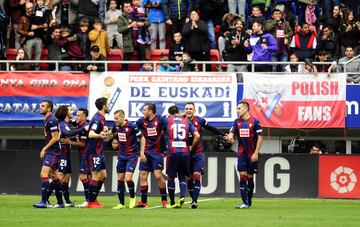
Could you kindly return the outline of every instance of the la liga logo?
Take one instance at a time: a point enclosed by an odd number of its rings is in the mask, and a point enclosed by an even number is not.
[[[339,193],[342,194],[351,192],[354,188],[356,184],[357,180],[357,178],[352,168],[347,167],[339,166],[330,174],[330,184],[333,189]]]

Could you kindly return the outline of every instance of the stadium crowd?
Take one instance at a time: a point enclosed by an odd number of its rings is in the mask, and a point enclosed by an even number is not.
[[[211,50],[216,50],[218,56],[217,61],[253,61],[257,62],[272,61],[285,62],[306,61],[305,65],[298,64],[272,66],[267,64],[256,65],[255,71],[269,72],[273,71],[292,72],[343,72],[343,66],[337,62],[345,62],[359,54],[360,38],[360,22],[357,18],[358,10],[360,5],[358,1],[342,0],[188,0],[181,1],[173,0],[55,0],[1,0],[0,6],[1,59],[15,60],[7,70],[40,70],[40,64],[22,63],[18,61],[31,59],[38,60],[113,60],[112,56],[120,54],[119,60],[150,60],[151,50],[168,49],[168,56],[161,56],[162,60],[179,61],[178,65],[163,65],[155,69],[143,65],[142,70],[177,71],[187,71],[200,70],[201,65],[189,64],[193,61],[211,61]],[[101,71],[106,69],[101,65],[97,68],[65,63],[59,66],[62,71],[80,70],[87,71]],[[225,70],[243,72],[249,69],[249,65],[227,64]],[[346,72],[358,72],[360,68],[360,60],[356,60],[347,66]],[[348,83],[359,83],[358,75],[348,75]],[[11,58],[8,53],[13,48],[18,52]],[[313,61],[332,63],[313,66]],[[129,71],[128,65],[121,65],[121,71]],[[207,65],[206,71],[211,71],[211,66]]]

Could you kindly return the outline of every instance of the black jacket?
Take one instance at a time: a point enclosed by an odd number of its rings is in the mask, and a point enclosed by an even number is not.
[[[247,61],[247,54],[246,49],[244,46],[244,44],[245,40],[249,40],[250,37],[249,34],[243,31],[239,37],[236,32],[237,31],[233,31],[226,37],[225,48],[226,53],[228,57],[227,61]],[[240,45],[239,43],[235,48],[230,41],[238,39],[240,41]]]
[[[203,21],[199,20],[197,23],[198,28],[191,29],[191,21],[190,21],[184,25],[182,34],[183,34],[185,42],[185,51],[188,52],[209,52],[210,50],[210,41],[208,37],[207,24]]]

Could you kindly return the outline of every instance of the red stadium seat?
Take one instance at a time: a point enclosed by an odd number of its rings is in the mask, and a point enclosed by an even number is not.
[[[218,50],[216,49],[211,49],[210,52],[210,60],[213,61],[220,61],[220,55]],[[219,71],[217,70],[218,66],[219,65],[213,64],[212,64],[211,67],[212,71]]]
[[[119,61],[123,60],[123,50],[119,49],[112,49],[111,51],[111,55],[109,55],[107,56],[107,60],[112,61]],[[117,63],[115,64],[108,64],[108,71],[120,71],[121,69],[121,64]]]
[[[169,49],[152,49],[150,55],[150,60],[153,61],[159,61],[162,55],[163,56],[168,56],[169,54]]]
[[[15,60],[17,55],[17,49],[7,49],[7,60]],[[46,49],[42,49],[41,58],[40,60],[48,60],[48,50]],[[43,70],[48,70],[48,63],[40,63],[40,69]],[[34,51],[33,54],[34,56]],[[33,60],[33,57],[32,58]]]

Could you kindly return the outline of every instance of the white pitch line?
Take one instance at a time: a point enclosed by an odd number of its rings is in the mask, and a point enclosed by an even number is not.
[[[198,200],[198,202],[204,202],[217,200],[221,200],[223,198],[210,198],[212,199],[208,199]],[[151,209],[164,208],[161,206],[154,206],[152,207],[148,207],[144,209]],[[186,202],[183,204],[191,204],[191,202]]]

